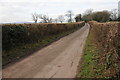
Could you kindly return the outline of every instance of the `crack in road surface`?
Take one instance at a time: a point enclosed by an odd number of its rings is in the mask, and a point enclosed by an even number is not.
[[[83,53],[83,50],[87,36],[88,36],[89,30],[90,29],[89,24],[86,23],[85,26],[73,33],[69,35],[64,37],[48,46],[36,52],[24,59],[3,69],[3,78],[52,78],[74,78],[76,74],[78,65]]]

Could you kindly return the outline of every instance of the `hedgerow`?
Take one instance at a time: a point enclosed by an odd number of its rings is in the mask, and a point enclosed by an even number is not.
[[[66,35],[71,33],[80,28],[83,26],[84,26],[84,22],[81,22],[77,23],[73,23],[57,24],[48,24],[50,23],[44,24],[45,23],[39,24],[41,23],[35,24],[6,24],[2,25],[2,47],[3,45],[2,51],[3,49],[2,56],[2,65],[5,66],[9,63],[14,62],[18,60],[23,58],[24,57],[28,56],[38,50],[47,45],[48,45],[54,41],[55,41]]]
[[[65,31],[68,31],[75,28],[83,26],[84,23],[82,22],[83,23],[78,23],[62,24],[6,24],[2,25],[2,36],[3,34],[2,40],[3,48],[1,49],[6,50],[16,47],[14,46],[17,46],[28,43],[32,43],[36,42],[44,37],[44,36],[57,34],[61,33]]]
[[[120,22],[114,22],[100,23],[92,21],[88,23],[90,24],[90,25],[94,35],[94,40],[101,50],[101,52],[99,54],[97,62],[98,63],[104,67],[103,73],[106,74],[103,76],[110,77],[119,77],[120,79],[120,66],[119,68],[120,64],[120,30],[119,32],[120,28]]]

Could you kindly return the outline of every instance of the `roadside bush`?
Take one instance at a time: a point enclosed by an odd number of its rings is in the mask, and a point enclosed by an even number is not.
[[[102,50],[102,53],[99,53],[99,61],[101,65],[104,65],[104,71],[107,72],[109,70],[110,71],[108,75],[106,76],[115,76],[119,77],[118,76],[120,77],[120,66],[119,68],[120,64],[120,22],[114,22],[100,23],[92,21],[88,23],[90,24],[92,30],[93,30],[94,37],[95,39],[94,38],[95,41]]]
[[[2,33],[3,37],[2,38],[2,45],[3,45],[2,49],[5,50],[9,49],[21,44],[22,43],[26,43],[27,39],[27,32],[28,32],[27,28],[22,25],[17,25],[19,26],[15,25],[3,25],[2,29]]]
[[[3,51],[5,51],[15,47],[18,46],[25,45],[23,44],[35,43],[42,39],[45,36],[52,35],[50,36],[57,34],[67,31],[69,31],[75,28],[79,28],[83,26],[84,24],[84,22],[79,22],[79,23],[59,24],[43,24],[45,23],[39,24],[3,24],[2,27],[2,37],[3,35],[2,39]]]

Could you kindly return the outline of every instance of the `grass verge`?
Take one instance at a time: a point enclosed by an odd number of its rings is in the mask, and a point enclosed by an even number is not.
[[[78,73],[77,78],[97,78],[99,75],[99,79],[101,75],[102,76],[101,72],[102,74],[102,66],[97,64],[99,64],[97,61],[98,54],[100,51],[100,49],[98,49],[96,44],[95,43],[93,39],[94,39],[94,37],[91,31],[90,30],[90,34],[89,34],[85,45],[83,59],[82,57],[82,61],[79,72]]]

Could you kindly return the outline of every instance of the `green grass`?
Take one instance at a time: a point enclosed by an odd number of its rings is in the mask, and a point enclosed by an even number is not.
[[[1,54],[6,54],[7,52],[7,55],[3,56],[2,57],[2,65],[5,66],[9,63],[16,61],[24,57],[29,55],[42,48],[45,46],[46,46],[55,41],[61,38],[62,37],[63,37],[77,30],[79,28],[77,28],[64,32],[57,34],[46,36],[45,36],[40,40],[38,42],[29,44],[24,44],[26,45],[16,47],[8,51],[5,51]]]
[[[99,66],[97,62],[97,59],[96,59],[98,55],[97,52],[98,54],[100,50],[96,48],[96,44],[94,42],[93,37],[94,39],[92,32],[90,32],[90,33],[87,40],[85,45],[84,54],[82,59],[82,63],[80,64],[81,66],[80,65],[80,70],[77,76],[79,78],[95,78],[100,75],[101,75],[102,70],[102,66],[101,65]]]

